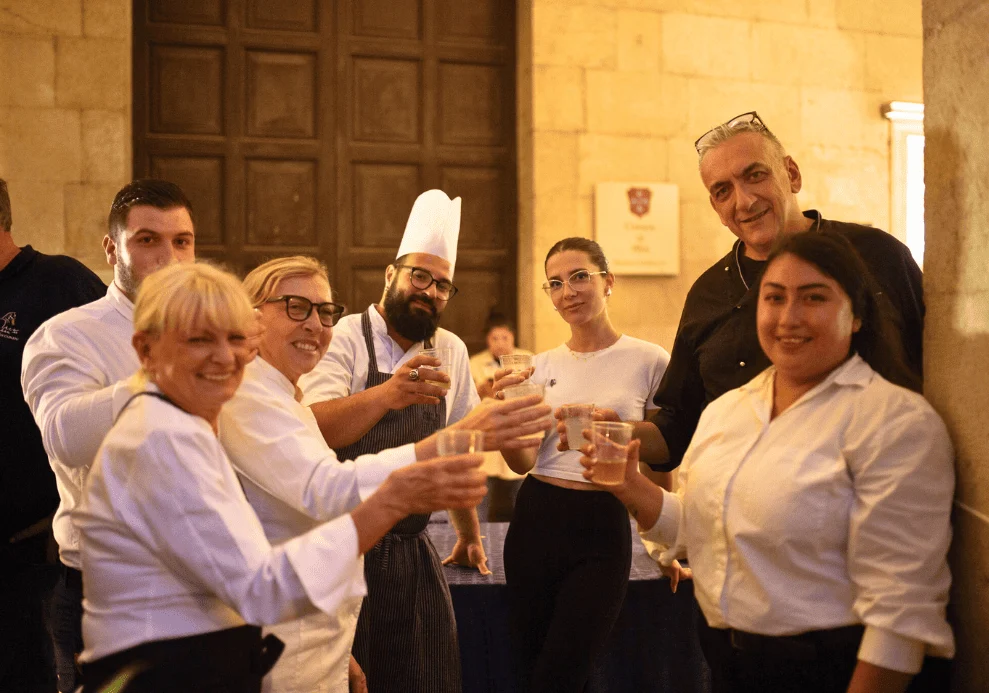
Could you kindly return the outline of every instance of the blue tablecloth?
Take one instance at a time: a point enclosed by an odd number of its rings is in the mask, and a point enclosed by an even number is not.
[[[629,589],[622,611],[604,655],[596,665],[586,693],[710,693],[709,674],[696,638],[696,619],[702,618],[693,597],[692,582],[682,583],[675,595],[633,530],[633,556]],[[483,577],[475,570],[449,566],[445,568],[455,610],[464,676],[464,693],[516,693],[509,645],[508,612],[502,551],[508,523],[482,523],[481,529],[492,575]],[[453,527],[444,522],[432,522],[427,530],[441,557],[448,555],[456,540]]]

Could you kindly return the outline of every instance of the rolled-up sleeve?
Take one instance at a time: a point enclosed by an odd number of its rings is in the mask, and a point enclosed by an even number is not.
[[[946,557],[951,538],[950,514],[954,485],[953,450],[945,426],[936,413],[917,396],[904,391],[904,396],[882,411],[868,411],[868,418],[881,422],[879,434],[874,430],[859,441],[855,430],[850,431],[850,446],[846,452],[855,490],[849,529],[849,575],[857,590],[853,608],[867,629],[859,651],[859,659],[883,667],[914,674],[920,670],[925,652],[950,657],[954,651],[954,638],[945,616],[951,578]]]

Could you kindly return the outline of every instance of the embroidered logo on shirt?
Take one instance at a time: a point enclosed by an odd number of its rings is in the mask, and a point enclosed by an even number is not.
[[[16,321],[16,312],[11,311],[0,317],[0,337],[15,341],[19,341],[19,330],[15,327]]]

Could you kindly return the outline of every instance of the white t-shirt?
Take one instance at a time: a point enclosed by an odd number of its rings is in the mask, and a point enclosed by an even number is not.
[[[565,344],[535,356],[533,382],[545,384],[545,401],[555,409],[568,403],[592,403],[599,408],[607,408],[616,411],[623,421],[642,421],[658,388],[670,358],[666,350],[655,344],[624,335],[612,345],[600,351],[587,353],[572,352]],[[539,449],[537,460],[532,473],[545,476],[584,482],[579,450],[558,451],[559,436],[555,428],[547,433]]]

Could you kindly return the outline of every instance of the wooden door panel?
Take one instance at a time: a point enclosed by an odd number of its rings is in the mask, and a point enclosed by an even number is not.
[[[504,140],[502,71],[499,66],[485,65],[457,64],[441,62],[439,75],[440,93],[440,113],[437,141],[443,144],[472,145],[498,145]]]
[[[488,44],[504,45],[509,36],[514,36],[514,32],[505,30],[504,0],[441,0],[437,3],[438,37],[441,41],[454,41],[475,40]]]
[[[486,168],[444,167],[442,171],[441,186],[451,197],[458,196],[462,197],[462,216],[460,245],[467,249],[478,248],[492,249],[503,247],[506,242],[506,219],[512,203],[504,198],[506,187],[502,170],[494,167]]]
[[[316,125],[316,58],[315,54],[263,51],[248,51],[246,68],[248,115],[245,134],[256,137],[314,138]]]
[[[316,30],[317,24],[317,7],[314,0],[247,0],[246,26],[256,29],[283,31],[312,32]]]
[[[219,157],[187,157],[153,156],[150,163],[150,176],[171,181],[179,185],[186,194],[193,206],[197,245],[219,245],[224,242],[223,233],[224,226],[223,222],[222,193],[224,185],[224,172],[223,159]]]
[[[420,35],[420,0],[355,0],[353,10],[354,21],[353,30],[355,35],[366,36],[418,39]]]
[[[166,45],[151,45],[151,132],[174,134],[223,134],[223,72],[224,50],[219,48]]]
[[[250,160],[246,160],[247,183],[247,244],[254,246],[294,246],[303,245],[316,246],[318,242],[315,223],[316,215],[316,186],[317,162],[257,160]]]
[[[362,247],[378,247],[396,251],[400,244],[409,212],[416,198],[423,191],[421,169],[416,165],[360,163],[353,165],[353,228],[352,245]]]
[[[358,58],[353,62],[354,82],[352,93],[353,103],[353,135],[355,139],[374,142],[396,142],[415,143],[420,141],[420,124],[419,111],[421,84],[419,63],[412,60]]]

